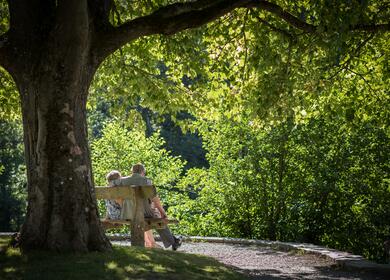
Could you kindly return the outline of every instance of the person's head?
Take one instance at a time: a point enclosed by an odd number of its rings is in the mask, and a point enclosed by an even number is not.
[[[108,183],[109,183],[115,180],[120,178],[121,177],[121,173],[120,172],[116,170],[113,170],[109,172],[106,177]]]
[[[133,173],[139,174],[143,176],[145,176],[146,172],[145,166],[140,163],[138,163],[132,166],[132,173],[135,174]]]

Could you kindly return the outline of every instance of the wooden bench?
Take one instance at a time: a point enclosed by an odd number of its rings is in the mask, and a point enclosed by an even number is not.
[[[120,199],[120,198],[129,200],[131,207],[132,218],[122,220],[101,219],[102,224],[105,229],[120,227],[124,225],[128,225],[131,233],[131,246],[137,246],[144,247],[144,232],[150,229],[160,229],[164,228],[169,224],[177,224],[178,222],[176,219],[144,218],[144,199],[153,198],[153,186],[131,186],[101,187],[99,186],[95,187],[96,195],[96,199]]]

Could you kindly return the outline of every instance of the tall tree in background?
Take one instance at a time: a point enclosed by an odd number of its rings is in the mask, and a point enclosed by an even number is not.
[[[93,187],[90,156],[87,142],[86,107],[89,87],[100,64],[111,54],[126,44],[139,38],[156,34],[171,35],[187,29],[199,27],[239,8],[264,12],[273,16],[275,21],[308,34],[316,34],[327,31],[324,26],[318,27],[315,20],[310,23],[305,20],[305,15],[299,15],[287,1],[272,2],[257,0],[202,0],[179,3],[172,1],[137,1],[130,3],[133,13],[122,24],[114,14],[119,11],[113,8],[127,1],[97,0],[71,0],[65,1],[41,0],[0,1],[2,8],[9,7],[9,24],[0,38],[0,65],[11,74],[19,91],[23,116],[24,138],[28,184],[28,207],[26,219],[21,231],[21,245],[24,250],[45,249],[61,251],[70,251],[110,250],[111,246],[100,226]],[[342,24],[345,32],[358,32],[372,33],[390,30],[390,24],[383,20],[383,16],[369,15],[369,6],[356,3],[364,16],[351,19]],[[267,21],[256,13],[250,16],[267,25]],[[270,28],[278,32],[291,34],[277,26],[271,25]],[[327,0],[322,2],[317,9],[330,6]],[[339,15],[336,7],[331,18],[337,19]]]

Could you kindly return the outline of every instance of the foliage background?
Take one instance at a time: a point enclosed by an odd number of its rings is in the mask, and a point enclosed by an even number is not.
[[[296,124],[290,120],[267,129],[258,129],[249,123],[225,121],[215,124],[202,134],[208,151],[209,169],[192,169],[177,185],[186,193],[196,192],[195,199],[183,194],[178,204],[168,209],[181,220],[180,231],[190,235],[225,236],[248,238],[306,242],[323,245],[357,253],[373,259],[379,260],[384,258],[383,242],[390,234],[388,202],[390,198],[389,176],[390,172],[389,157],[390,151],[389,138],[384,131],[371,122],[361,122],[352,128],[342,121],[337,120],[332,122],[314,118],[304,124]]]

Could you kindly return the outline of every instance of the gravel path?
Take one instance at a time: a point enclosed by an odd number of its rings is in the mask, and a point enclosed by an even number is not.
[[[297,279],[312,279],[331,280],[335,279],[348,280],[369,280],[390,279],[385,277],[371,272],[353,271],[344,270],[336,267],[332,261],[315,255],[307,254],[297,254],[290,252],[277,251],[269,247],[264,247],[252,245],[241,245],[214,243],[189,242],[185,242],[177,251],[189,253],[204,255],[213,257],[236,270],[248,275],[250,279],[256,280]],[[129,245],[129,242],[122,242],[112,242],[121,245]]]

